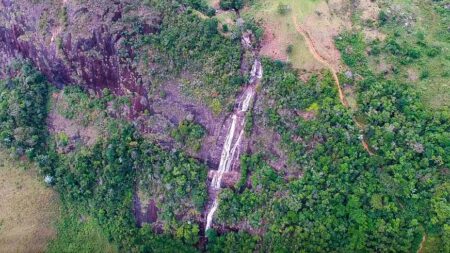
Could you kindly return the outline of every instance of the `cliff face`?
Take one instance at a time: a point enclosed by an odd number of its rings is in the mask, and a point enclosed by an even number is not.
[[[157,32],[159,20],[158,14],[136,0],[120,1],[102,0],[92,1],[70,0],[0,0],[0,75],[7,75],[5,66],[11,63],[15,57],[29,58],[55,85],[60,86],[73,83],[80,84],[90,89],[98,91],[104,88],[109,88],[117,94],[133,93],[138,95],[134,104],[135,109],[142,109],[143,105],[138,101],[145,101],[147,94],[144,83],[132,63],[134,53],[132,47],[127,45],[125,37],[134,32],[145,34]]]
[[[211,110],[210,106],[190,95],[186,95],[182,90],[183,83],[175,77],[164,72],[163,61],[158,61],[161,53],[149,43],[144,47],[139,47],[140,38],[144,35],[159,33],[162,26],[162,15],[139,0],[0,0],[0,78],[9,75],[7,66],[17,58],[22,57],[28,59],[54,84],[60,87],[64,85],[81,85],[90,90],[100,93],[103,88],[108,88],[117,95],[131,95],[131,105],[109,113],[119,118],[127,118],[133,121],[142,132],[151,135],[165,148],[171,148],[176,144],[172,139],[170,130],[176,127],[186,119],[192,118],[206,129],[207,135],[200,151],[193,151],[189,154],[206,162],[215,168],[220,161],[221,149],[226,137],[221,135],[229,127],[224,125],[226,112],[216,116]],[[203,66],[195,62],[193,64],[210,69],[223,61],[239,63],[231,51],[227,56],[222,58],[211,54],[212,60]],[[202,70],[192,76],[189,71],[183,72],[184,77],[193,79],[192,83],[204,84],[205,80],[197,76],[217,74],[212,71]],[[174,80],[165,80],[164,85],[154,85],[150,90],[152,74],[157,72],[163,73]],[[242,61],[243,66],[241,69],[244,73],[250,66],[246,61]],[[229,67],[228,71],[222,72],[224,76],[235,72]],[[51,121],[61,131],[63,126]],[[223,50],[236,47],[217,47]],[[147,97],[151,89],[151,98]],[[146,109],[149,113],[140,113]],[[180,6],[180,12],[185,10]]]

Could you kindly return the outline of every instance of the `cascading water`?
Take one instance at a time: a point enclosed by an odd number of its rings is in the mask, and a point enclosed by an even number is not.
[[[211,226],[213,218],[213,216],[218,207],[218,200],[217,197],[214,201],[213,205],[209,212],[208,213],[207,218],[207,222],[205,227],[205,231],[207,231]]]
[[[248,110],[250,103],[251,100],[254,94],[253,90],[252,89],[248,89],[246,93],[246,96],[244,101],[243,102],[241,109],[242,112],[246,112]]]
[[[220,190],[224,173],[230,172],[235,160],[239,158],[240,146],[244,134],[245,114],[248,110],[251,102],[255,94],[255,89],[256,81],[262,78],[262,70],[260,61],[255,59],[251,72],[250,84],[239,98],[237,102],[238,106],[231,117],[231,123],[228,129],[224,144],[222,149],[219,167],[213,177],[211,184],[212,191],[218,194],[214,194],[214,201],[208,213],[207,212],[205,231],[206,231],[211,227],[214,214],[218,208],[219,202],[217,197]],[[239,132],[237,136],[234,133]]]
[[[221,157],[218,170],[215,174],[212,181],[212,186],[216,189],[220,189],[221,178],[222,178],[224,172],[226,172],[229,170],[233,156],[234,146],[232,149],[231,147],[236,127],[237,115],[233,114],[232,118],[232,122],[228,131],[222,151]],[[237,144],[236,142],[235,145]]]

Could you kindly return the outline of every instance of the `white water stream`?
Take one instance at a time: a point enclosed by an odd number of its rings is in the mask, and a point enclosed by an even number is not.
[[[214,174],[211,185],[213,191],[220,191],[223,175],[231,170],[234,161],[239,158],[240,146],[244,134],[245,118],[245,114],[249,109],[251,101],[255,94],[255,81],[262,78],[262,72],[261,63],[256,59],[252,67],[250,83],[242,96],[238,100],[238,107],[232,116],[232,121],[228,130],[222,150],[219,166],[218,170]],[[218,197],[216,195],[213,204],[207,215],[205,230],[206,231],[211,227],[214,215],[219,205]],[[237,138],[234,136],[237,131],[239,132]]]

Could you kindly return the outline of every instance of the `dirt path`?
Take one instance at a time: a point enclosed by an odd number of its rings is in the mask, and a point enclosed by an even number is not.
[[[314,58],[330,70],[332,74],[334,80],[338,89],[340,101],[348,109],[349,105],[346,99],[340,84],[340,82],[337,75],[337,72],[331,64],[318,53],[315,46],[313,41],[309,35],[307,31],[306,31],[298,24],[297,19],[295,15],[292,15],[293,21],[296,29],[305,39],[307,45],[310,51]]]
[[[419,249],[418,248],[417,253],[421,253],[423,252],[423,248],[427,238],[426,234],[424,234],[422,238],[422,241],[421,241]]]
[[[332,74],[333,78],[338,89],[339,97],[340,101],[345,108],[350,108],[340,84],[339,78],[338,78],[336,69],[323,57],[318,53],[315,46],[313,41],[307,31],[302,28],[299,24],[295,15],[291,15],[297,32],[301,34],[304,38],[309,49],[314,58],[322,64],[329,69]],[[369,146],[367,142],[363,138],[361,141],[364,148],[370,155],[374,155],[374,153]],[[361,129],[363,128],[363,125],[354,118],[357,126]]]

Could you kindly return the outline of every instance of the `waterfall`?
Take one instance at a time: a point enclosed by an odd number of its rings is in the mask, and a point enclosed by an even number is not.
[[[234,146],[231,150],[231,145],[233,140],[234,134],[236,127],[237,116],[235,113],[232,117],[232,122],[227,134],[224,145],[222,150],[221,157],[218,170],[215,174],[212,181],[212,186],[216,189],[220,189],[220,185],[222,177],[224,172],[228,171],[229,168],[231,164],[232,154],[232,150],[234,150]]]
[[[218,169],[214,175],[211,183],[211,187],[214,192],[220,192],[222,180],[224,173],[230,172],[234,163],[235,159],[239,159],[240,149],[240,145],[244,134],[245,118],[245,114],[249,109],[251,101],[255,94],[255,84],[262,76],[262,72],[261,63],[256,59],[252,67],[251,74],[250,84],[246,89],[243,94],[238,100],[238,106],[232,116],[232,120],[227,132],[224,144],[222,149],[220,161]],[[207,214],[206,221],[205,232],[211,228],[213,217],[219,205],[218,195],[214,195],[214,201],[211,208]],[[239,134],[235,139],[235,134],[238,130]]]
[[[218,207],[218,198],[216,198],[214,202],[212,207],[207,216],[207,221],[206,225],[205,230],[206,231],[211,227],[213,216]]]
[[[246,95],[245,100],[243,102],[241,109],[242,112],[246,112],[248,110],[250,102],[253,96],[253,91],[252,89],[248,89]]]

